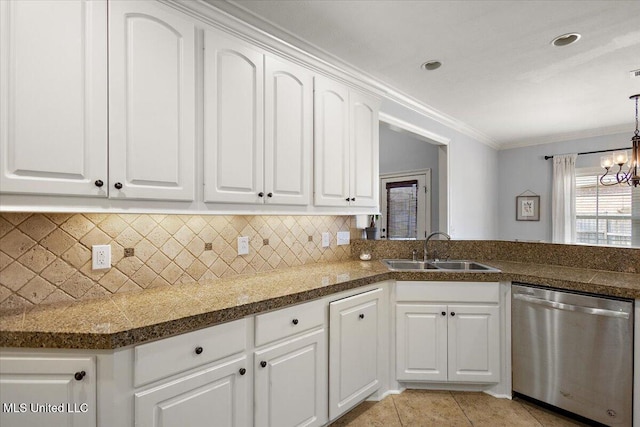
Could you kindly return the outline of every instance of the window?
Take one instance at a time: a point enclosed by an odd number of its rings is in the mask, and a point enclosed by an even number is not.
[[[390,182],[386,184],[387,218],[387,239],[416,239],[417,235],[418,193],[418,180],[410,180],[412,181]]]
[[[601,169],[585,168],[576,169],[576,243],[622,246],[631,246],[633,233],[632,210],[632,186],[625,185],[604,186],[600,184],[599,177],[601,173]]]

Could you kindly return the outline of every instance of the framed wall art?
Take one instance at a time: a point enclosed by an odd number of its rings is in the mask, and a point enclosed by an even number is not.
[[[516,221],[540,221],[540,195],[520,195],[516,197]]]

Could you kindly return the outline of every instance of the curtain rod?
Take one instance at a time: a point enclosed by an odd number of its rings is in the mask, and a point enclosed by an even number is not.
[[[579,155],[593,154],[600,153],[610,152],[615,151],[619,151],[632,149],[632,147],[628,147],[624,148],[620,148],[603,150],[576,153]],[[545,161],[546,160],[554,158],[554,154],[549,156],[544,156]]]

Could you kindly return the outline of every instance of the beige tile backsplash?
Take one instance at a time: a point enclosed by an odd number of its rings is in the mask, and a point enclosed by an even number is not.
[[[258,272],[311,263],[350,259],[350,245],[336,246],[336,231],[349,231],[352,226],[350,216],[224,216],[182,215],[94,214],[2,213],[0,217],[0,311],[31,305],[90,298],[115,293],[203,280],[238,274]],[[108,270],[92,270],[91,247],[97,244],[110,244],[112,252],[112,268]],[[248,236],[250,240],[250,254],[237,256],[237,236]],[[332,234],[331,247],[321,248],[321,234],[325,230]],[[133,256],[125,256],[125,250],[133,249]]]

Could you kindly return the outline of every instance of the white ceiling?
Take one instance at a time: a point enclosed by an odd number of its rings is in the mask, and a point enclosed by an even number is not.
[[[629,72],[640,68],[640,1],[515,1],[301,0],[233,0],[226,3],[225,10],[246,17],[253,14],[253,24],[271,32],[275,29],[290,42],[336,58],[432,108],[456,119],[485,135],[496,145],[503,148],[569,139],[582,136],[632,132],[634,123],[634,105],[629,96],[640,92],[640,78],[630,79]],[[560,48],[549,45],[553,37],[570,32],[578,32],[583,36],[576,44]],[[440,60],[444,65],[436,71],[426,72],[420,69],[421,62],[433,59]]]

